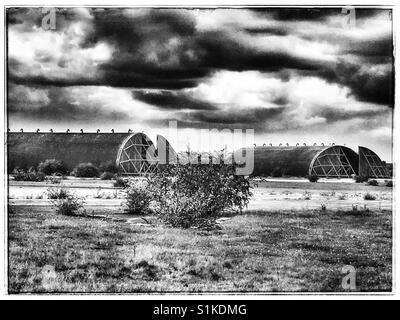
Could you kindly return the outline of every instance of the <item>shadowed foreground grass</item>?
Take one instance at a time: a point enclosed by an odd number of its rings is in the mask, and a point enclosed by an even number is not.
[[[168,227],[158,224],[137,225],[132,217],[110,220],[90,218],[57,216],[50,207],[14,206],[9,214],[9,293],[36,292],[244,292],[297,291],[344,291],[341,286],[343,276],[341,272],[343,265],[353,265],[356,270],[357,291],[392,291],[392,239],[391,211],[363,213],[343,212],[251,212],[223,221],[220,230],[206,231],[193,229],[183,230]],[[110,213],[103,210],[101,214]]]

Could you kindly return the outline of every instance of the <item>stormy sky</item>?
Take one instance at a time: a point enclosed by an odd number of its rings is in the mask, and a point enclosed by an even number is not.
[[[372,148],[385,160],[391,161],[393,97],[393,60],[391,12],[386,9],[355,9],[355,18],[342,12],[342,8],[317,9],[261,8],[235,9],[158,9],[154,8],[108,9],[71,8],[57,9],[55,30],[42,28],[42,20],[46,15],[41,8],[8,8],[7,13],[8,37],[8,107],[9,127],[13,132],[19,129],[49,131],[52,127],[55,131],[76,130],[94,131],[99,127],[102,132],[135,130],[165,134],[178,151],[190,143],[192,149],[200,149],[198,133],[202,129],[254,129],[256,144],[337,143],[355,148],[360,145]],[[168,137],[167,127],[170,120],[178,120],[179,138]],[[222,142],[217,139],[212,139],[217,149]]]

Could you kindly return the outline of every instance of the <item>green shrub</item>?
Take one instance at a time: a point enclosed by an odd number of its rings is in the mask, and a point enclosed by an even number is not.
[[[76,176],[77,177],[88,177],[86,178],[97,177],[99,174],[99,170],[96,166],[91,163],[80,163],[78,166],[73,169],[72,175]]]
[[[114,162],[110,161],[105,161],[107,162],[102,162],[99,166],[99,168],[100,172],[103,172],[118,173],[118,169]]]
[[[32,167],[26,171],[22,169],[18,168],[15,168],[12,173],[13,176],[15,181],[29,181],[40,182],[45,180],[45,174],[37,171]]]
[[[48,199],[67,199],[67,198],[72,196],[72,194],[67,190],[63,188],[48,188],[47,191],[47,195]]]
[[[367,192],[364,196],[364,200],[376,200],[376,196],[372,194],[368,193]]]
[[[316,175],[312,174],[313,175],[308,175],[307,178],[310,182],[316,183],[319,179],[320,178]]]
[[[373,180],[369,180],[367,183],[368,185],[373,186],[378,186],[379,184],[377,180],[371,179]]]
[[[121,177],[116,177],[116,180],[113,185],[115,187],[124,188],[128,187],[129,183],[128,180],[125,179]]]
[[[103,172],[100,176],[100,179],[103,180],[111,180],[115,177],[115,173],[110,172],[106,171],[107,172]]]
[[[241,211],[248,203],[251,196],[249,179],[243,176],[235,175],[235,167],[231,165],[166,165],[155,174],[148,177],[148,185],[153,197],[154,203],[152,209],[158,216],[166,222],[175,227],[189,228],[190,227],[209,227],[214,225],[216,218],[224,211]]]
[[[366,182],[368,181],[368,177],[364,176],[363,176],[357,175],[359,176],[355,176],[354,179],[356,183],[361,183]]]
[[[67,169],[63,162],[55,159],[48,159],[43,162],[39,163],[38,167],[38,171],[44,173],[45,175],[49,175],[58,174],[63,175],[67,174]]]
[[[124,203],[126,207],[126,212],[130,214],[147,214],[149,211],[149,207],[151,202],[152,196],[146,183],[142,181],[143,182],[139,182],[131,183],[126,190],[126,202]]]

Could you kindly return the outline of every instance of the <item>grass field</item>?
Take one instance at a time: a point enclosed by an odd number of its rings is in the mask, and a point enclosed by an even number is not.
[[[237,292],[342,291],[342,266],[351,265],[356,269],[357,291],[392,291],[392,236],[391,211],[386,210],[360,211],[354,212],[309,210],[272,212],[264,211],[251,211],[223,220],[220,224],[220,229],[209,231],[190,229],[185,230],[170,228],[160,224],[154,219],[146,219],[149,223],[135,216],[112,215],[112,209],[94,207],[96,217],[69,217],[56,215],[50,206],[38,206],[16,205],[11,207],[9,214],[9,293],[38,292],[155,292]]]

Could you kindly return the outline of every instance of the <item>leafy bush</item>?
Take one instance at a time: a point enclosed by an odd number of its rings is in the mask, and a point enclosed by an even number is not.
[[[309,181],[314,183],[318,181],[319,179],[320,178],[316,175],[315,175],[311,174],[313,175],[308,175],[307,178]]]
[[[67,169],[63,162],[55,159],[48,159],[43,162],[39,163],[38,167],[38,171],[44,173],[45,175],[49,175],[58,174],[63,175],[67,174]]]
[[[82,199],[74,197],[75,196],[70,196],[70,197],[63,199],[54,199],[52,202],[53,204],[56,208],[56,213],[59,214],[69,216],[74,216],[79,215],[79,211],[82,207],[83,209],[84,202]]]
[[[386,188],[387,187],[393,187],[393,183],[392,180],[389,180],[385,181]]]
[[[100,164],[99,167],[100,172],[103,172],[118,173],[118,169],[116,165],[111,161],[107,161]]]
[[[26,179],[26,171],[20,168],[13,168],[15,169],[11,173],[14,178],[15,181],[25,181]]]
[[[151,201],[152,197],[149,191],[148,186],[145,182],[137,182],[130,184],[126,191],[126,202],[125,204],[126,208],[125,212],[132,214],[145,214],[149,212],[149,208]]]
[[[100,179],[103,180],[112,180],[115,176],[115,174],[111,172],[105,171],[107,172],[103,172],[100,176]]]
[[[97,177],[99,174],[99,170],[96,166],[91,163],[80,163],[78,166],[73,169],[72,175],[76,176],[77,177]]]
[[[54,174],[48,177],[46,177],[46,181],[49,183],[54,184],[60,184],[62,180],[62,176],[56,175],[58,174]]]
[[[18,168],[15,168],[12,173],[13,176],[15,181],[31,181],[40,182],[45,180],[45,174],[37,171],[32,167],[26,171],[22,169]]]
[[[368,193],[367,192],[364,196],[364,200],[376,200],[376,196],[372,194]]]
[[[128,180],[124,179],[121,177],[116,177],[116,180],[113,185],[115,187],[125,188],[128,187],[129,183]]]
[[[55,189],[49,188],[47,191],[47,196],[50,201],[56,209],[56,213],[59,214],[69,216],[74,216],[79,215],[79,209],[83,208],[84,202],[81,198],[77,197],[63,188]]]
[[[373,180],[370,180],[368,181],[368,185],[373,186],[378,186],[379,184],[377,180],[371,179]]]
[[[361,183],[366,182],[368,181],[368,177],[364,176],[360,176],[358,175],[354,177],[355,182],[357,183]]]
[[[72,196],[72,194],[67,190],[63,188],[51,188],[47,189],[47,195],[48,199],[67,199],[67,198]]]
[[[148,185],[153,197],[154,202],[153,211],[162,219],[166,222],[175,227],[189,228],[190,227],[208,227],[214,224],[217,217],[225,210],[234,210],[241,211],[248,203],[251,196],[249,179],[243,176],[235,175],[235,167],[231,165],[185,165],[179,164],[164,166],[160,171],[153,175],[148,177]]]

